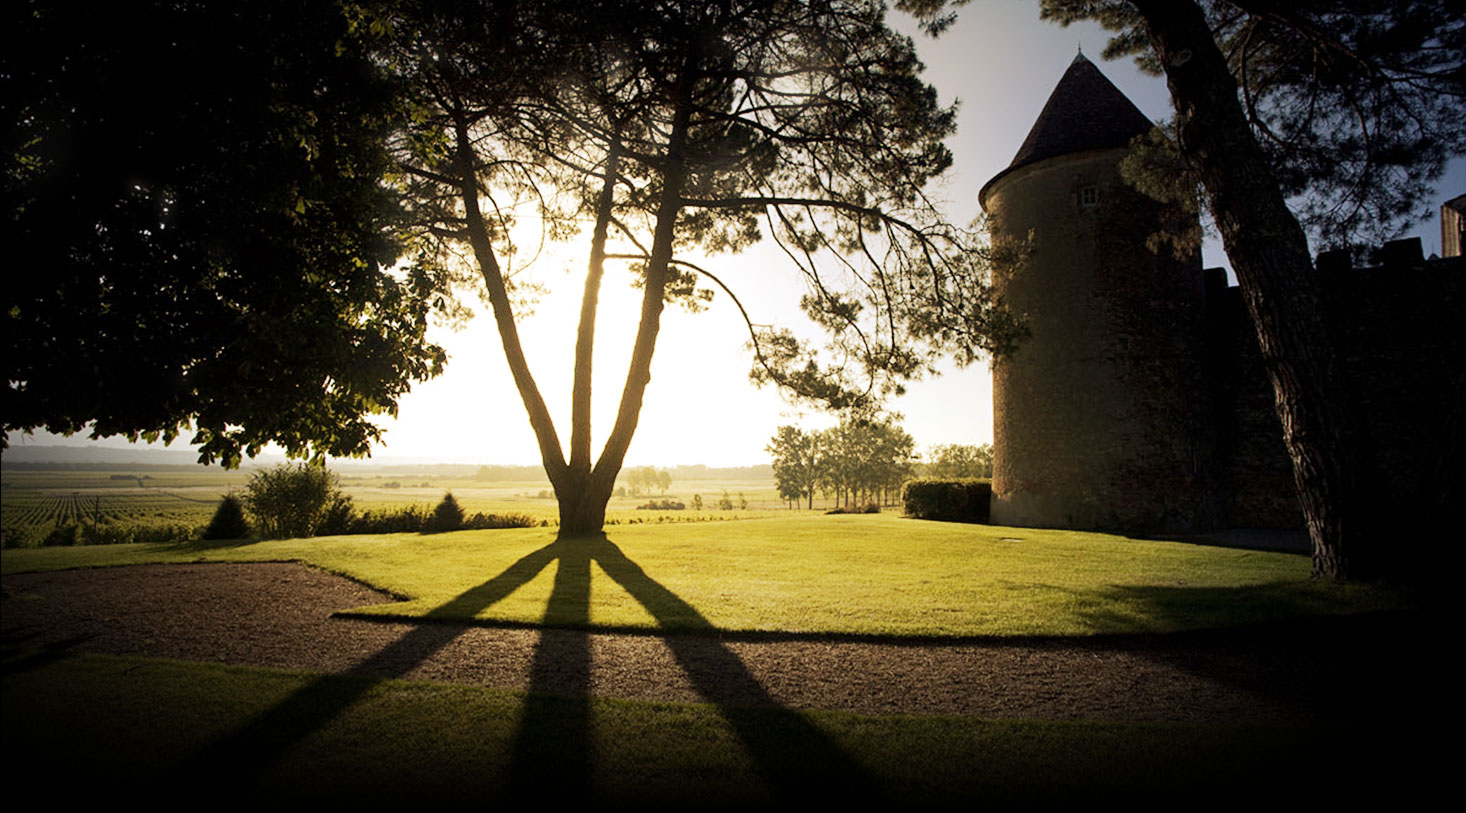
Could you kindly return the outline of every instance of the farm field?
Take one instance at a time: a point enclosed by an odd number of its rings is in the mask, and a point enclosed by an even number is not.
[[[106,542],[168,542],[190,538],[206,525],[224,494],[243,491],[252,473],[250,468],[233,471],[200,468],[163,470],[140,468],[135,472],[68,470],[2,470],[3,501],[0,505],[0,524],[9,547],[35,547],[59,528],[75,525],[83,538]],[[559,513],[548,480],[491,481],[394,470],[374,472],[367,466],[338,471],[341,489],[360,511],[385,511],[413,505],[431,508],[450,490],[467,513],[524,514],[554,525]],[[612,497],[607,514],[609,525],[743,519],[789,514],[770,481],[709,479],[677,481],[663,494]],[[684,503],[685,510],[647,510],[637,506],[665,500]],[[731,509],[721,510],[718,502],[726,493]],[[703,510],[693,509],[694,498],[701,496]],[[817,511],[833,503],[816,500]]]

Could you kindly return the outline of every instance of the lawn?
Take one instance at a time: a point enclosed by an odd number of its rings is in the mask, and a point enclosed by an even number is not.
[[[8,550],[0,558],[2,572],[156,562],[299,561],[351,577],[403,599],[353,611],[365,615],[620,629],[667,629],[864,636],[953,637],[1116,634],[1173,631],[1387,607],[1393,598],[1377,591],[1311,582],[1306,556],[1133,539],[1097,534],[918,521],[891,515],[798,516],[725,522],[611,527],[606,539],[556,541],[552,529],[529,529],[323,538],[242,543],[195,543]]]
[[[516,799],[527,804],[588,795],[612,803],[712,803],[725,806],[887,801],[934,805],[965,799],[1044,805],[1100,800],[1151,807],[1205,795],[1207,802],[1317,799],[1316,778],[1330,773],[1392,777],[1368,783],[1372,793],[1402,782],[1406,796],[1424,794],[1444,758],[1413,747],[1378,752],[1376,742],[1407,739],[1417,716],[1374,715],[1371,722],[1156,724],[887,715],[557,696],[456,685],[28,649],[9,641],[1,659],[7,787],[21,798],[43,791],[49,801],[132,798],[154,802],[276,803],[281,799],[420,803]],[[164,562],[295,560],[349,576],[396,594],[402,601],[357,609],[362,614],[519,624],[891,638],[1125,635],[1280,621],[1393,607],[1389,593],[1312,582],[1306,557],[1089,534],[926,522],[889,515],[796,516],[767,519],[614,527],[606,538],[557,542],[548,528],[297,540],[6,550],[0,558],[4,575],[34,570]],[[1340,785],[1323,791],[1357,798],[1357,789]]]

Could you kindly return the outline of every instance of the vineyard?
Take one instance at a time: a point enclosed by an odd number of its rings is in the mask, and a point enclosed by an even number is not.
[[[0,525],[6,547],[184,541],[198,536],[227,492],[243,492],[252,472],[202,469],[129,474],[76,470],[3,470],[3,501],[0,505]],[[357,469],[341,479],[341,487],[359,512],[385,512],[412,507],[428,512],[450,489],[466,513],[525,515],[553,526],[559,513],[547,481],[533,480],[487,482],[465,477],[445,477],[425,472],[401,473]],[[656,494],[657,500],[685,504],[685,510],[653,508],[647,496],[615,496],[608,507],[607,525],[673,522],[704,522],[784,515],[787,510],[767,478],[743,480],[683,480]]]
[[[208,521],[218,502],[218,498],[187,497],[159,490],[114,489],[115,493],[6,488],[0,518],[7,546],[32,546],[44,544],[111,544],[129,542],[157,542],[180,541],[190,538]]]

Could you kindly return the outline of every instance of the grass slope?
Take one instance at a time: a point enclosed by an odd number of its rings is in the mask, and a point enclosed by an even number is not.
[[[928,522],[883,515],[786,517],[732,522],[616,527],[606,539],[557,541],[549,529],[522,529],[427,535],[364,536],[242,543],[197,543],[3,551],[2,572],[159,562],[295,560],[340,573],[404,598],[402,602],[359,609],[360,614],[559,626],[932,637],[1119,634],[1224,626],[1295,616],[1379,609],[1394,600],[1382,592],[1310,581],[1308,559],[1297,555],[1136,540],[1099,534]]]

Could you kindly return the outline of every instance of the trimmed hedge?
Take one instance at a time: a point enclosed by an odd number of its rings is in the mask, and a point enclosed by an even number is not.
[[[909,481],[904,485],[902,495],[905,512],[908,516],[924,519],[978,523],[986,524],[989,520],[989,504],[992,491],[990,480],[964,478],[947,480],[937,479],[921,479]]]

